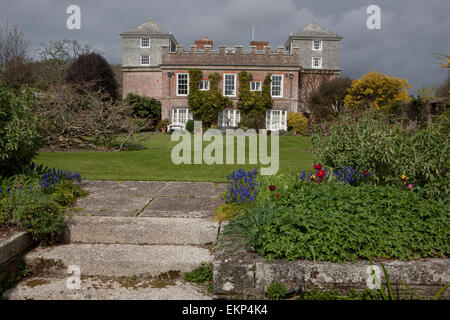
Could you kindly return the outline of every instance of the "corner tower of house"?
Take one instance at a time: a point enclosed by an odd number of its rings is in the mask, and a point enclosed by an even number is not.
[[[285,43],[285,47],[288,51],[293,47],[299,47],[299,64],[304,69],[340,70],[340,41],[342,37],[327,30],[321,26],[314,22],[312,22],[296,33],[291,35]]]
[[[162,61],[162,48],[165,44],[174,51],[178,43],[172,34],[158,26],[152,19],[150,19],[133,30],[119,34],[122,38],[122,67],[159,67]]]

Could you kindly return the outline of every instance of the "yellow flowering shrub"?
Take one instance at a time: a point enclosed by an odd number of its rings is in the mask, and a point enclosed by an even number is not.
[[[348,109],[353,110],[357,108],[360,103],[367,103],[372,107],[379,111],[389,111],[393,103],[408,100],[408,89],[412,87],[407,80],[386,75],[379,72],[374,71],[364,75],[361,79],[352,81],[352,86],[348,89],[348,93],[344,99],[344,104]]]
[[[308,121],[306,117],[303,115],[299,113],[295,112],[289,112],[287,118],[287,127],[292,127],[294,131],[295,130],[300,134],[306,134],[308,125]]]

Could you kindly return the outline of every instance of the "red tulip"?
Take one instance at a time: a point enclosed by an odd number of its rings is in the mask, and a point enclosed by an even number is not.
[[[276,195],[276,198],[279,198],[280,196],[280,194],[278,192]]]
[[[321,170],[322,168],[322,167],[321,163],[317,164],[314,164],[313,167],[315,170]]]
[[[323,179],[325,175],[325,171],[324,170],[320,170],[316,175],[317,177],[322,179],[322,177]]]
[[[272,185],[269,186],[270,191],[274,191],[276,188],[276,186]]]

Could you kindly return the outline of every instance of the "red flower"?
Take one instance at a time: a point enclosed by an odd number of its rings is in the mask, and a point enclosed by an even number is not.
[[[274,191],[276,188],[276,186],[272,185],[269,186],[270,191]]]
[[[364,176],[367,176],[369,173],[366,169],[363,173]]]
[[[321,179],[324,178],[325,174],[325,171],[324,170],[320,170],[316,175],[317,177]]]
[[[276,195],[276,198],[279,198],[280,196],[280,194],[278,192]]]
[[[314,164],[313,167],[315,170],[321,170],[322,168],[322,167],[321,163],[317,164]]]

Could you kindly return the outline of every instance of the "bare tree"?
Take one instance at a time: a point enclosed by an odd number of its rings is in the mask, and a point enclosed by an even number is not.
[[[84,45],[76,40],[69,40],[65,39],[63,40],[52,40],[48,42],[41,43],[41,47],[34,50],[35,55],[37,56],[38,60],[34,65],[35,69],[35,81],[38,87],[47,87],[52,84],[61,83],[64,81],[67,72],[72,62],[76,60],[81,55],[93,52],[93,48],[89,45]]]
[[[28,53],[28,46],[29,42],[25,39],[23,31],[19,27],[18,25],[10,25],[8,21],[5,27],[0,27],[0,71],[4,80],[8,85],[15,84],[19,84],[27,82],[31,72],[27,64],[29,62]]]

